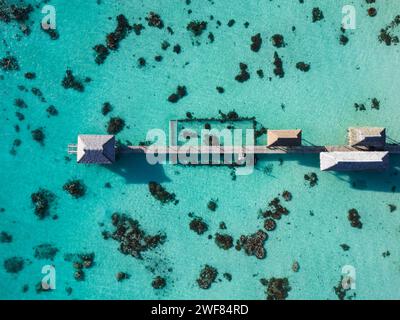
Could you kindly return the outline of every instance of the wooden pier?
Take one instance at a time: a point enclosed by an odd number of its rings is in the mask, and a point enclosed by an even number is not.
[[[166,147],[160,146],[157,147],[153,146],[149,147],[145,146],[127,146],[119,148],[117,152],[122,154],[131,153],[156,153],[164,155],[173,154],[222,154],[220,155],[229,154],[260,154],[258,155],[269,154],[318,154],[322,152],[349,152],[372,151],[386,151],[392,154],[400,154],[400,144],[387,144],[379,150],[366,147],[359,147],[340,145],[342,146],[306,146],[284,147],[271,147],[263,146],[241,147],[224,146],[219,147],[213,146],[170,146]]]
[[[204,141],[213,145],[177,145],[177,134],[175,126],[171,126],[174,139],[169,140],[170,146],[144,145],[136,146],[116,145],[115,137],[108,135],[79,135],[77,145],[68,145],[69,154],[77,154],[77,163],[112,164],[116,159],[115,154],[140,154],[153,155],[156,164],[160,155],[165,162],[167,154],[171,163],[198,164],[198,158],[201,157],[201,164],[220,165],[223,156],[223,164],[230,165],[234,162],[238,164],[253,165],[256,159],[255,155],[313,154],[319,154],[321,170],[348,171],[384,170],[389,167],[389,154],[400,154],[400,143],[387,143],[385,128],[364,127],[348,129],[348,145],[324,146],[302,145],[302,130],[271,130],[267,131],[268,145],[237,146],[219,145],[218,139],[208,139]],[[232,162],[232,156],[236,157]]]

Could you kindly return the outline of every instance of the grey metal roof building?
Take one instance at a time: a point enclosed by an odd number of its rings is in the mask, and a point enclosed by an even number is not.
[[[385,146],[386,142],[386,129],[378,127],[362,127],[358,128],[350,127],[348,130],[348,135],[349,145],[354,146],[376,147],[381,148]]]
[[[353,152],[324,152],[320,153],[320,169],[323,171],[329,170],[336,171],[352,171],[375,170],[386,170],[389,166],[389,152],[373,152],[355,151]]]
[[[115,160],[115,137],[112,135],[78,135],[77,154],[77,163],[98,164],[112,164]]]
[[[267,137],[268,141],[267,143],[268,147],[283,146],[301,146],[302,132],[301,130],[268,130],[267,133]]]

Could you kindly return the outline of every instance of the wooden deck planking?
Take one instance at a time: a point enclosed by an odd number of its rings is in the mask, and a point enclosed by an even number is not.
[[[365,147],[339,146],[308,146],[286,147],[270,147],[264,146],[244,147],[210,147],[204,146],[178,147],[170,146],[168,147],[158,147],[157,150],[158,154],[185,154],[189,153],[194,154],[212,154],[216,153],[225,154],[238,154],[236,153],[244,154],[291,154],[317,154],[323,152],[344,152],[367,151],[376,151],[374,150],[369,150]],[[146,146],[129,146],[118,149],[118,153],[144,153],[153,152],[153,149]],[[397,145],[387,145],[380,151],[387,151],[392,154],[400,154],[400,145],[396,144]]]

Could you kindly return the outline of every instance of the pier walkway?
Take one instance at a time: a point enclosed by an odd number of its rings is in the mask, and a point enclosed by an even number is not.
[[[386,128],[370,127],[355,128],[351,127],[348,131],[348,145],[328,146],[302,145],[302,131],[298,129],[294,130],[268,130],[267,135],[267,145],[239,146],[220,146],[218,139],[208,139],[213,136],[208,135],[207,139],[203,140],[213,145],[193,145],[187,144],[177,145],[177,133],[173,130],[169,130],[175,133],[169,141],[170,146],[144,145],[135,146],[117,145],[114,135],[79,135],[77,145],[68,145],[68,153],[77,155],[78,163],[110,164],[116,161],[115,153],[124,154],[144,154],[156,157],[169,155],[173,163],[178,160],[184,164],[194,164],[193,159],[201,157],[202,163],[209,162],[211,156],[216,165],[223,155],[226,164],[232,164],[231,157],[237,158],[236,165],[242,162],[249,163],[254,163],[255,155],[314,154],[319,154],[321,170],[346,171],[383,170],[389,168],[389,154],[400,154],[400,143],[392,139],[386,139]]]
[[[378,150],[365,147],[359,147],[340,145],[342,146],[305,146],[283,147],[275,147],[259,146],[247,147],[217,146],[170,146],[168,147],[158,146],[156,150],[158,154],[222,154],[272,154],[317,154],[323,152],[349,152],[372,151],[386,151],[392,154],[400,154],[400,144],[387,144]],[[117,149],[117,152],[124,154],[129,153],[153,153],[156,147],[138,146],[125,146]]]

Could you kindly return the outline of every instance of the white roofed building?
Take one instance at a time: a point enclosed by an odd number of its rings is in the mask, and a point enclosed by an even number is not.
[[[323,171],[329,170],[336,171],[353,171],[376,170],[386,170],[389,166],[389,152],[373,152],[355,151],[353,152],[324,152],[320,153],[320,169]]]
[[[110,164],[115,162],[115,137],[112,135],[78,135],[78,142],[76,147],[77,161],[78,163],[93,164]]]

